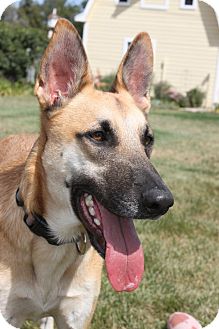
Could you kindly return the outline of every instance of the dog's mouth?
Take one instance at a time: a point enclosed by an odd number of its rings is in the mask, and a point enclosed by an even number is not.
[[[80,219],[87,231],[92,245],[105,260],[108,278],[113,288],[117,291],[133,291],[139,286],[144,272],[144,259],[143,250],[135,229],[134,224],[132,219],[121,217],[114,214],[105,208],[103,206],[95,197],[87,193],[83,193],[77,199],[77,211]]]

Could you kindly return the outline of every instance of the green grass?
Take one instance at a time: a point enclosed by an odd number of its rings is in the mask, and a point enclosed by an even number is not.
[[[32,133],[38,132],[39,128],[39,113],[38,104],[36,98],[32,96],[19,96],[15,97],[9,96],[11,97],[0,97],[0,138],[10,134],[16,134],[22,132]]]
[[[137,227],[145,252],[145,271],[144,278],[138,290],[132,293],[115,293],[111,288],[104,273],[102,283],[102,289],[97,308],[91,325],[91,329],[165,329],[167,317],[174,311],[182,311],[189,312],[199,320],[203,326],[212,321],[216,314],[219,304],[219,160],[219,115],[208,113],[189,113],[180,111],[160,110],[151,110],[150,121],[154,129],[156,141],[152,161],[173,192],[175,199],[175,204],[173,208],[161,221],[149,222],[136,222]],[[36,132],[38,128],[38,107],[34,98],[30,97],[18,98],[0,98],[0,135],[4,136],[10,133],[24,132]],[[28,329],[37,328],[27,323],[23,328]]]

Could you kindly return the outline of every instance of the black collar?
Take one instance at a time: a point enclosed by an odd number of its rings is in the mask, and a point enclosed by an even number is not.
[[[86,251],[86,243],[87,241],[86,234],[82,232],[76,237],[72,237],[72,239],[71,240],[67,240],[61,241],[55,236],[53,234],[47,222],[44,217],[34,212],[28,214],[26,210],[24,205],[24,201],[21,198],[19,192],[19,187],[16,192],[16,202],[19,207],[23,208],[24,212],[24,217],[23,219],[25,223],[32,233],[44,238],[49,244],[56,246],[58,246],[69,243],[75,243],[77,250],[79,254],[84,254]]]

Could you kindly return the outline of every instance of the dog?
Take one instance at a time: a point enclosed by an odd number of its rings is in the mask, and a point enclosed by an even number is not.
[[[87,57],[80,38],[74,26],[66,19],[59,19],[51,39],[42,59],[35,87],[35,93],[39,101],[41,111],[40,132],[39,137],[24,135],[7,137],[0,142],[1,163],[0,176],[0,240],[0,311],[9,324],[20,328],[26,319],[37,320],[44,317],[53,317],[59,329],[81,329],[88,328],[95,308],[100,290],[102,265],[104,258],[109,282],[116,291],[132,291],[139,286],[144,270],[144,259],[143,250],[135,230],[133,219],[156,219],[166,213],[173,204],[173,196],[149,160],[153,146],[154,138],[147,117],[150,105],[149,91],[153,68],[153,53],[150,38],[147,33],[139,33],[130,46],[120,65],[111,90],[106,92],[95,89]]]

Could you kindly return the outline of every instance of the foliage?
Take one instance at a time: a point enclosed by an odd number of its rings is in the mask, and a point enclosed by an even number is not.
[[[0,79],[0,96],[8,96],[12,94],[12,83],[8,80],[4,79]]]
[[[219,103],[215,103],[214,106],[214,108],[215,112],[219,113]]]
[[[104,76],[99,75],[95,77],[95,84],[98,90],[99,89],[105,91],[109,91],[112,85],[115,78],[115,74],[112,74]]]
[[[73,22],[74,20],[74,16],[80,12],[86,4],[87,0],[82,2],[81,6],[73,4],[74,2],[66,0],[44,0],[42,3],[35,0],[21,0],[17,9],[15,5],[9,6],[4,13],[2,19],[8,22],[15,22],[24,27],[29,27],[47,30],[47,25],[48,17],[51,13],[54,7],[55,9],[56,7],[58,16],[63,17]],[[82,36],[83,24],[79,22],[74,22],[74,24],[78,30]]]
[[[177,102],[180,108],[181,107],[183,108],[190,107],[190,105],[188,97],[186,95],[182,95],[178,100],[178,102]]]
[[[41,10],[41,6],[37,3],[32,0],[22,0],[19,5],[17,12],[17,18],[16,20],[21,26],[26,27],[38,28],[42,28],[42,24],[45,25],[46,23],[44,16]]]
[[[195,88],[190,90],[186,93],[190,106],[191,107],[200,107],[202,105],[205,95],[204,91],[203,93],[199,88]]]
[[[155,99],[161,100],[164,101],[169,101],[170,99],[169,95],[169,91],[171,87],[171,85],[166,81],[161,81],[153,85],[154,89],[154,95]]]
[[[0,75],[12,81],[22,81],[26,76],[26,72],[28,67],[33,64],[36,60],[40,58],[44,49],[48,42],[47,36],[45,31],[39,29],[31,28],[25,28],[18,25],[14,25],[4,22],[0,23],[0,59],[1,57],[0,66]]]
[[[171,86],[167,81],[162,81],[155,84],[154,85],[154,95],[156,100],[159,100],[165,102],[174,102],[180,107],[199,107],[202,105],[205,95],[204,91],[203,93],[199,88],[194,88],[186,92],[186,95],[184,95]]]
[[[156,107],[156,108],[165,109],[175,109],[179,107],[181,103],[179,103],[183,96],[174,88],[166,81],[162,81],[153,85],[154,94],[154,98],[152,100]]]
[[[108,75],[107,75],[101,78],[101,82],[107,83],[109,87],[112,85],[115,78],[116,74],[110,74]]]
[[[74,20],[74,16],[80,12],[86,4],[87,0],[83,1],[81,6],[73,4],[74,2],[66,0],[45,0],[41,2],[34,0],[21,0],[18,5],[10,5],[5,11],[2,17],[3,22],[0,25],[0,77],[3,77],[12,81],[20,81],[24,80],[27,74],[27,68],[33,65],[37,66],[44,49],[48,43],[47,32],[47,23],[49,14],[51,14],[53,8],[57,8],[57,12],[60,17],[64,17],[72,21]],[[80,34],[82,34],[83,24],[75,21],[75,25],[78,29]]]
[[[21,82],[12,82],[6,79],[2,78],[0,78],[0,96],[10,96],[25,95],[29,95],[33,94],[33,86],[29,84]]]
[[[154,109],[159,110],[157,109],[162,110],[175,110],[179,109],[179,105],[176,102],[172,101],[163,101],[155,99],[152,98],[151,101],[151,110],[153,111]]]

